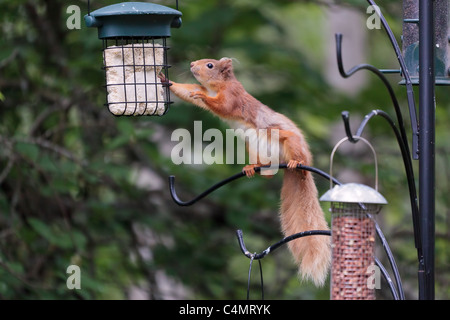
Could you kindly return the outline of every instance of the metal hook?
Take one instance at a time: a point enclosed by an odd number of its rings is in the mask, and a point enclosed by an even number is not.
[[[354,143],[355,143],[359,140],[355,139],[351,131],[349,121],[349,112],[347,111],[343,111],[341,114],[344,124],[345,132],[347,136],[349,142]]]
[[[365,116],[358,129],[355,135],[352,134],[352,132],[350,128],[349,117],[349,112],[344,110],[341,114],[344,124],[345,132],[349,141],[353,143],[354,143],[358,142],[358,138],[362,135],[364,129],[370,119],[374,116],[378,115],[379,113],[383,113],[383,117],[384,117],[392,122],[393,128],[396,129],[395,125],[390,118],[384,111],[380,110],[372,110],[370,113]],[[403,145],[405,144],[404,143],[400,136],[399,135],[400,140],[398,141]],[[396,134],[397,136],[397,131]]]
[[[178,196],[176,192],[174,182],[175,184],[175,176],[171,175],[170,177],[169,175],[169,185],[170,193],[174,202],[181,206],[189,206],[195,203],[208,195],[219,188],[226,184],[244,176],[245,176],[245,173],[241,172],[238,173],[226,179],[221,181],[218,183],[212,186],[194,198],[188,201],[182,201]],[[257,171],[258,168],[255,168],[255,171]]]

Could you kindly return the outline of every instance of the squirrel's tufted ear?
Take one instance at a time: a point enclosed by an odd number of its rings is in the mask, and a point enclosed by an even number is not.
[[[232,59],[224,57],[219,60],[220,64],[220,69],[222,73],[225,77],[227,77],[231,76],[233,72],[232,63]]]

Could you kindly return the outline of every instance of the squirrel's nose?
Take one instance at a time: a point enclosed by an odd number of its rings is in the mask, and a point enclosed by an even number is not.
[[[191,68],[194,67],[194,62],[191,62],[190,66]]]

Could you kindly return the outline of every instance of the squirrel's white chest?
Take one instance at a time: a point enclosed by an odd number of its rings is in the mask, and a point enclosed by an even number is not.
[[[207,87],[206,86],[207,92],[207,94],[208,96],[213,98],[217,96],[218,92],[211,89]]]

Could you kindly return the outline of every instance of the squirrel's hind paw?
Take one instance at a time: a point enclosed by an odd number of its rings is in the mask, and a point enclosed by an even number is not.
[[[305,164],[304,163],[303,161],[292,160],[289,160],[288,164],[287,162],[287,168],[290,170],[298,169],[297,168],[299,164],[301,166]],[[305,178],[308,172],[309,171],[301,170],[300,169],[300,174],[301,174],[303,179]]]
[[[287,164],[287,168],[290,169],[296,169],[299,164],[301,165],[304,163],[301,161],[293,160],[289,160],[289,162]]]
[[[242,167],[244,168],[241,170],[245,173],[248,178],[250,178],[254,177],[255,173],[254,167],[255,168],[259,166],[252,164]]]

